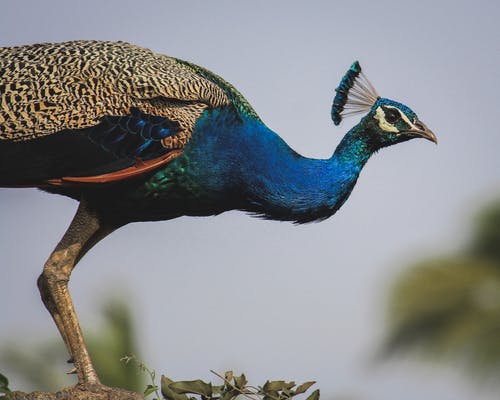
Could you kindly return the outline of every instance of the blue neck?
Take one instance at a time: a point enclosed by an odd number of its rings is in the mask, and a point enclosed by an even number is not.
[[[300,156],[291,149],[276,135],[272,132],[268,133],[278,144],[279,151],[272,151],[271,146],[265,146],[267,154],[258,158],[258,165],[253,164],[255,173],[250,173],[245,176],[247,180],[251,180],[253,184],[249,186],[248,197],[256,208],[251,210],[270,218],[306,222],[328,218],[338,210],[348,198],[357,180],[361,170],[371,154],[365,142],[361,140],[356,131],[350,131],[343,139],[330,159],[311,159]]]
[[[187,153],[192,165],[205,165],[202,170],[193,170],[192,174],[204,192],[219,193],[224,190],[238,197],[237,205],[229,204],[227,208],[238,208],[272,219],[305,222],[327,218],[337,211],[350,195],[362,168],[372,153],[365,134],[359,131],[359,125],[347,133],[330,159],[311,159],[303,157],[291,149],[284,141],[261,122],[252,118],[237,122],[222,113],[208,117],[196,128],[203,133],[193,138],[195,146]],[[217,130],[218,125],[225,128]],[[212,118],[217,118],[216,124]]]

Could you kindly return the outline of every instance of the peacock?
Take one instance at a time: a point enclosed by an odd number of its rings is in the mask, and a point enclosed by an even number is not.
[[[346,115],[364,113],[360,122],[347,132],[329,159],[312,159],[301,156],[265,125],[245,98],[229,83],[203,67],[124,42],[90,41],[73,41],[0,48],[0,187],[33,187],[75,199],[79,205],[71,224],[45,264],[37,283],[43,303],[51,315],[65,343],[81,389],[102,388],[89,356],[68,289],[71,272],[80,259],[98,242],[118,228],[132,222],[166,220],[184,216],[211,216],[235,209],[268,219],[301,223],[324,220],[334,214],[348,198],[365,163],[379,149],[415,138],[423,138],[437,143],[436,137],[407,105],[381,97],[363,73],[357,61],[352,64],[337,87],[330,115],[337,126]]]

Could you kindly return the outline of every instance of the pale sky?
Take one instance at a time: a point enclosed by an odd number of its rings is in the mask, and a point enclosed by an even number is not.
[[[166,222],[133,224],[119,230],[94,248],[76,268],[70,285],[84,331],[97,323],[99,301],[111,292],[124,292],[137,314],[139,337],[147,365],[176,379],[214,378],[207,370],[245,372],[256,385],[268,378],[317,381],[324,400],[345,393],[363,400],[449,400],[492,400],[497,394],[475,385],[451,368],[410,360],[372,365],[371,360],[383,335],[385,292],[394,278],[409,262],[455,249],[468,237],[466,228],[477,208],[500,196],[499,133],[498,122],[500,82],[500,3],[496,1],[310,1],[107,1],[2,1],[0,16],[0,46],[78,39],[124,40],[199,64],[224,77],[244,94],[265,122],[303,156],[328,158],[344,133],[360,119],[354,116],[335,128],[329,117],[334,88],[353,60],[358,59],[380,95],[408,104],[438,136],[439,145],[416,140],[383,150],[368,162],[350,199],[337,214],[325,222],[302,226],[254,219],[236,211],[209,218],[182,218]],[[76,208],[75,201],[29,189],[0,189],[0,261],[2,265],[0,341],[17,338],[20,346],[36,339],[57,337],[57,330],[39,299],[35,283],[45,261],[69,223]]]

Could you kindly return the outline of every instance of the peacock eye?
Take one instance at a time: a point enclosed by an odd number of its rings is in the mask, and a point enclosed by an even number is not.
[[[391,108],[386,108],[384,109],[385,117],[386,121],[391,124],[393,124],[397,122],[401,117],[401,115],[397,109]]]

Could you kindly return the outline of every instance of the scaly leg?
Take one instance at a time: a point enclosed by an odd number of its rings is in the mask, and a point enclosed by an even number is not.
[[[75,216],[66,232],[45,264],[44,269],[38,280],[38,285],[43,302],[54,320],[70,354],[71,360],[74,364],[80,385],[86,386],[100,383],[89,356],[69,292],[68,287],[69,279],[72,271],[79,259],[95,244],[116,228],[102,223],[97,213],[91,210],[85,200],[82,200]]]

